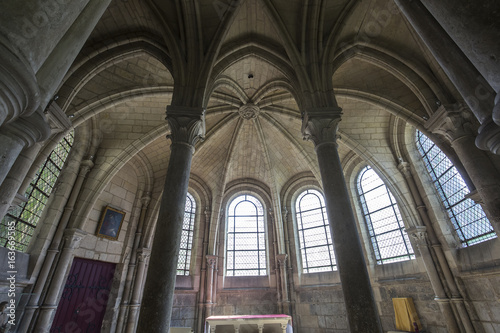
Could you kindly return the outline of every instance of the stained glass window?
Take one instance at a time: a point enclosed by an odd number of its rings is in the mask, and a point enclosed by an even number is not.
[[[463,245],[464,246],[469,246],[497,237],[481,206],[466,196],[470,193],[468,188],[462,177],[456,168],[443,152],[426,136],[421,132],[417,130],[416,135],[416,139],[417,147],[423,159],[425,165],[441,198],[443,205],[447,211],[455,230]]]
[[[338,270],[337,269],[331,234],[323,196],[318,190],[309,189],[301,193],[298,197],[296,203],[296,216],[303,273],[309,273]]]
[[[192,195],[188,192],[186,200],[184,216],[182,233],[179,254],[177,266],[177,275],[189,275],[189,272],[191,260],[191,256],[193,240],[194,229],[194,225],[196,209],[196,203]]]
[[[372,246],[378,264],[383,264],[414,259],[414,253],[407,234],[404,225],[397,203],[393,195],[378,175],[374,171],[371,167],[367,166],[359,173],[357,184],[357,190],[364,217],[370,236]]]
[[[227,224],[227,231],[226,246],[227,244],[226,273],[227,276],[258,276],[267,274],[266,255],[266,240],[264,220],[264,210],[260,201],[256,198],[247,194],[236,197],[230,204],[228,209]]]
[[[33,180],[26,191],[25,196],[28,200],[15,208],[4,217],[0,225],[0,245],[6,247],[9,240],[9,231],[14,230],[14,248],[19,251],[25,252],[55,184],[67,158],[73,143],[74,137],[74,132],[70,131],[57,145],[37,172]]]

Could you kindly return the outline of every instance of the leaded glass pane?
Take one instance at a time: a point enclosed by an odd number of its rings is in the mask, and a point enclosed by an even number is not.
[[[183,224],[183,228],[181,238],[179,254],[177,266],[177,275],[182,275],[186,276],[189,275],[191,258],[191,253],[193,240],[194,230],[194,225],[196,209],[196,203],[193,197],[190,193],[187,193],[184,216]]]
[[[74,134],[71,130],[58,144],[50,154],[44,164],[40,167],[31,183],[25,193],[25,196],[28,200],[12,210],[4,217],[0,225],[0,245],[6,247],[8,240],[8,235],[5,230],[10,226],[15,229],[14,241],[15,245],[14,248],[19,251],[25,252],[47,202],[66,160],[74,140]]]
[[[227,251],[226,258],[226,276],[244,276],[267,275],[266,240],[264,222],[264,210],[262,205],[258,199],[249,195],[241,195],[233,200],[229,205],[227,220],[227,228],[226,247]]]
[[[337,270],[330,229],[325,207],[323,195],[317,190],[310,189],[301,193],[298,197],[296,203],[296,216],[299,239],[299,243],[302,262],[302,269],[304,273],[308,273]]]
[[[387,263],[414,259],[414,253],[404,226],[398,206],[394,197],[382,180],[368,165],[360,173],[357,186],[358,194],[366,223],[369,233],[375,256],[378,264],[383,264]]]
[[[481,206],[470,199],[465,197],[470,193],[468,187],[456,168],[443,152],[426,136],[421,132],[416,130],[416,139],[417,147],[423,159],[425,165],[442,200],[444,206],[447,211],[455,230],[463,245],[464,246],[470,246],[497,237]]]

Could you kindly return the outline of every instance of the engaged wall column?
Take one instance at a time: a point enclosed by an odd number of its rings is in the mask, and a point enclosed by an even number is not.
[[[327,212],[340,276],[347,313],[347,317],[350,331],[360,333],[377,333],[382,331],[366,265],[353,212],[338,153],[338,148],[336,140],[338,125],[341,119],[341,108],[326,108],[306,110],[302,127],[303,138],[313,141],[317,155],[324,193]]]

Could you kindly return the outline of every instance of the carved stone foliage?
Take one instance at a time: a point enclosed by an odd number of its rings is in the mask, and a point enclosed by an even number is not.
[[[338,126],[342,115],[341,108],[335,107],[337,108],[312,109],[305,112],[302,127],[302,132],[304,140],[309,140],[313,142],[315,146],[317,146],[323,143],[336,143]]]
[[[474,122],[472,121],[473,116],[467,107],[460,105],[455,106],[447,106],[449,107],[441,106],[432,116],[424,126],[434,133],[435,133],[443,136],[451,142],[455,141],[455,140],[465,136],[473,136],[476,131]]]
[[[166,137],[172,140],[172,143],[184,143],[193,146],[200,140],[203,140],[205,133],[205,110],[201,108],[194,108],[174,106],[169,106],[167,109],[167,115],[166,119],[170,127],[170,134]]]
[[[246,120],[254,119],[257,118],[260,112],[260,108],[256,105],[252,103],[248,103],[243,105],[242,105],[239,110],[240,117]]]

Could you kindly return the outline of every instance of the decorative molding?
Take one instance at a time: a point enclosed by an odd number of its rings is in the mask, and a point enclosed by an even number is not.
[[[339,122],[341,121],[342,109],[337,107],[328,108],[310,109],[305,112],[302,125],[302,132],[304,140],[309,140],[313,142],[316,147],[325,143],[335,143],[339,137],[337,134]]]
[[[205,109],[201,108],[184,107],[174,106],[168,106],[166,119],[170,128],[170,134],[167,135],[167,138],[171,139],[173,143],[182,143],[187,144],[193,147],[199,141],[204,139],[205,131]]]

